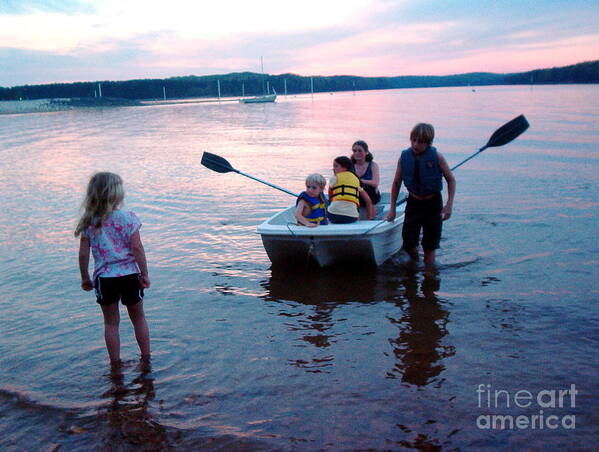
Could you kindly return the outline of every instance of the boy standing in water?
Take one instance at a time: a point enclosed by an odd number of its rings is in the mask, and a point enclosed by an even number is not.
[[[456,189],[456,181],[445,159],[432,145],[434,137],[434,129],[432,125],[424,123],[418,123],[412,130],[410,135],[411,147],[403,151],[399,159],[391,191],[391,203],[390,210],[387,216],[387,221],[393,221],[396,216],[396,203],[400,188],[403,181],[409,193],[406,206],[402,233],[403,247],[413,260],[418,260],[418,253],[417,249],[420,239],[420,230],[423,229],[422,245],[424,252],[424,261],[426,266],[432,266],[435,261],[435,251],[439,246],[442,229],[442,222],[450,218]],[[442,194],[442,177],[446,179],[448,191],[447,202],[443,208]]]

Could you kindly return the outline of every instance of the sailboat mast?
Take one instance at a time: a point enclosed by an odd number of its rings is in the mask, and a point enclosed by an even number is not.
[[[263,94],[265,94],[265,79],[263,65],[263,56],[261,56],[261,71],[262,77]]]

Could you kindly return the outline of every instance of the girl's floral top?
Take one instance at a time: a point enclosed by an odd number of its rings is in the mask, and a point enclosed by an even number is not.
[[[94,230],[93,226],[88,227],[85,233],[90,242],[95,265],[93,277],[94,281],[98,276],[107,277],[116,277],[139,273],[139,269],[137,265],[131,249],[131,236],[141,227],[141,223],[137,216],[132,211],[126,211],[114,210],[106,219],[99,230]]]

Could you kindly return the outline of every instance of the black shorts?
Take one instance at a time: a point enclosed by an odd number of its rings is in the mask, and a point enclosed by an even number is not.
[[[126,276],[114,277],[97,277],[95,283],[95,291],[97,298],[97,303],[101,305],[107,305],[117,303],[120,299],[125,306],[132,305],[142,300],[144,295],[143,289],[139,285],[139,274],[131,274]]]
[[[417,247],[420,241],[420,231],[423,230],[422,245],[423,249],[429,251],[434,250],[439,248],[440,241],[442,230],[442,221],[441,217],[442,205],[442,197],[440,193],[432,198],[427,200],[418,200],[412,197],[408,197],[406,207],[402,232],[403,244],[404,249],[409,250]]]
[[[371,200],[373,205],[378,204],[381,198],[380,192],[378,190],[373,187],[369,185],[364,185],[363,188],[369,196]],[[360,206],[366,206],[366,204],[364,200],[360,197]]]

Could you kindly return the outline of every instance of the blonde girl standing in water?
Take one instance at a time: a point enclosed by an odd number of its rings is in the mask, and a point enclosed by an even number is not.
[[[75,230],[75,237],[80,236],[79,265],[81,276],[81,286],[83,290],[90,291],[95,288],[97,301],[103,311],[105,341],[111,364],[120,363],[120,342],[119,327],[120,317],[118,303],[119,299],[127,308],[130,319],[134,327],[136,339],[143,359],[148,359],[150,355],[149,331],[143,308],[143,289],[150,287],[145,253],[139,230],[142,224],[133,212],[118,210],[124,199],[123,181],[119,175],[107,172],[98,172],[91,177],[83,205],[84,212]],[[90,279],[88,271],[90,247],[94,258],[94,268],[93,279]]]

